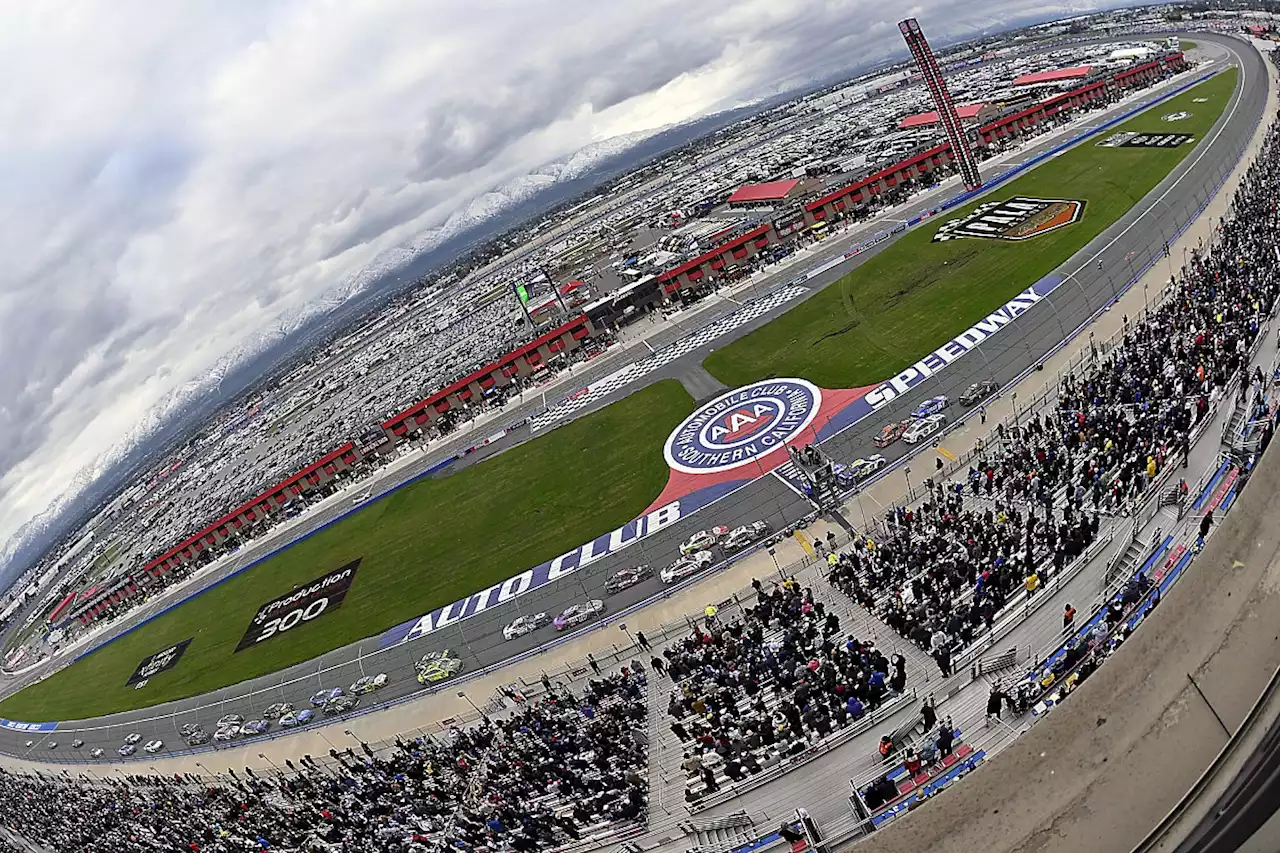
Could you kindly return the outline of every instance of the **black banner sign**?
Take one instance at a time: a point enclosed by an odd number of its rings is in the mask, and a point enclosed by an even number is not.
[[[339,608],[345,598],[362,558],[357,559],[260,606],[256,614],[235,650],[237,652],[256,645],[306,622]]]
[[[1194,140],[1195,136],[1186,134],[1120,132],[1112,135],[1096,143],[1100,147],[1149,148],[1176,148]]]
[[[175,667],[194,638],[188,638],[168,648],[153,654],[142,660],[126,683],[126,686],[131,686],[150,679],[159,673]]]

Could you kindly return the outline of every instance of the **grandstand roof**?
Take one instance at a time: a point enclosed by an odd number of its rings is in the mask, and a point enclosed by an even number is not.
[[[939,122],[939,115],[937,111],[929,111],[905,117],[899,123],[897,128],[903,130],[930,126]],[[962,121],[975,119],[986,104],[968,104],[956,107],[957,115]]]
[[[1066,81],[1080,79],[1088,76],[1093,70],[1093,66],[1083,65],[1028,74],[1024,74],[1014,79],[1012,85],[1019,86]]]
[[[728,199],[729,204],[751,202],[782,200],[800,183],[799,179],[789,179],[756,184],[744,185],[734,192]]]

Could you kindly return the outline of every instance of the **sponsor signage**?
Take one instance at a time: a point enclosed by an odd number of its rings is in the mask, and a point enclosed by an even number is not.
[[[943,223],[932,238],[934,242],[963,238],[995,239],[1017,241],[1027,240],[1075,223],[1083,216],[1085,201],[1064,199],[1045,199],[1016,196],[1005,200],[982,203],[967,215]]]
[[[465,598],[389,629],[380,638],[379,647],[383,648],[434,633],[553,582],[624,548],[639,540],[679,521],[682,516],[681,502],[676,499],[613,531],[524,572]]]
[[[235,652],[249,648],[339,608],[345,598],[362,558],[358,558],[349,563],[260,606],[244,635],[237,646]]]
[[[665,460],[673,470],[689,474],[712,474],[753,464],[760,458],[783,449],[790,442],[799,439],[817,414],[822,398],[821,389],[802,379],[763,380],[722,394],[693,413],[671,433],[664,447]]]
[[[128,680],[125,685],[140,688],[145,685],[150,678],[177,665],[193,638],[188,638],[176,644],[153,654],[142,660]]]
[[[1194,140],[1195,136],[1187,134],[1156,134],[1129,132],[1122,132],[1111,135],[1097,143],[1098,147],[1133,148],[1176,148]]]
[[[1035,305],[1062,283],[1062,277],[1050,276],[1021,292],[1004,305],[970,328],[891,379],[874,388],[862,398],[869,407],[868,414],[881,408],[927,379],[961,357]]]
[[[34,723],[14,721],[0,718],[0,728],[22,732],[47,732],[54,731],[59,724],[56,722]]]

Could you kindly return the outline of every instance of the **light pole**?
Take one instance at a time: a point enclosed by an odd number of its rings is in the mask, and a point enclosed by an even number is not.
[[[351,737],[359,743],[363,743],[358,736],[356,736],[351,730],[344,729],[343,733]]]
[[[281,774],[280,768],[273,760],[263,753],[259,753],[258,756],[261,759],[265,760],[276,770],[278,774]]]
[[[635,639],[631,634],[626,623],[619,623],[619,628],[623,633],[627,635],[629,643],[634,646],[637,645]]]
[[[474,709],[477,714],[483,716],[483,715],[479,708],[469,697],[464,691],[458,690],[457,696],[466,700],[469,705]]]
[[[911,470],[909,466],[904,468],[904,474],[908,490],[908,504],[913,500],[913,492],[910,478]]]
[[[1011,395],[1011,403],[1013,410],[1014,423],[1015,427],[1018,425],[1017,393],[1018,392],[1013,391]]]

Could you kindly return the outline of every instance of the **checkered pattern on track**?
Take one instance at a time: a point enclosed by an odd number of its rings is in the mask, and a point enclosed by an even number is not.
[[[531,432],[548,429],[583,409],[591,406],[601,399],[752,321],[772,310],[808,292],[807,288],[797,284],[792,284],[777,289],[731,313],[719,318],[652,354],[629,365],[565,398],[530,420]]]

